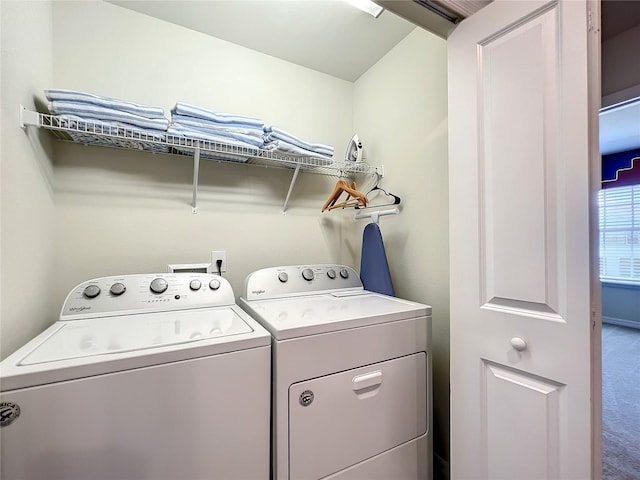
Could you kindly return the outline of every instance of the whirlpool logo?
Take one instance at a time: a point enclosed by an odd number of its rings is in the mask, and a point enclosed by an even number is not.
[[[265,290],[263,289],[259,290],[254,290],[250,293],[256,294],[254,295],[259,295],[265,293]]]
[[[69,308],[69,311],[72,312],[82,312],[87,310],[91,310],[92,307],[90,306],[80,306],[76,307],[73,307]]]
[[[10,402],[0,402],[0,427],[5,427],[9,425],[16,419],[20,416],[20,407],[16,403]]]

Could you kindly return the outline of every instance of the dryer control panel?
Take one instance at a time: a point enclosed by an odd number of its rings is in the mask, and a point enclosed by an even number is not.
[[[60,315],[60,320],[68,320],[97,317],[178,310],[217,306],[226,306],[235,304],[235,297],[231,286],[227,280],[217,275],[198,273],[160,273],[156,274],[138,274],[96,278],[77,285],[67,296]]]
[[[358,274],[353,268],[344,265],[326,264],[319,265],[306,265],[271,267],[255,271],[248,276],[245,282],[244,298],[248,300],[266,299],[340,291],[347,293],[353,291],[363,291],[363,286]]]

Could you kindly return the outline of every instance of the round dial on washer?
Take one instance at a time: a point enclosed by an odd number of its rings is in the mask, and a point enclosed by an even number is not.
[[[156,278],[151,282],[150,286],[150,290],[155,293],[159,294],[164,292],[168,289],[168,284],[166,280],[162,278]]]
[[[305,280],[310,281],[314,279],[314,274],[312,269],[308,268],[307,268],[302,271],[302,276]]]
[[[349,273],[348,270],[343,268],[343,269],[340,270],[340,275],[343,279],[347,279],[349,277]]]
[[[83,295],[87,298],[94,298],[98,296],[101,292],[101,290],[99,286],[95,285],[90,285],[84,288]]]
[[[281,272],[278,274],[278,278],[280,282],[285,283],[288,281],[288,274],[285,272]]]
[[[217,290],[220,288],[221,284],[219,280],[217,279],[212,279],[209,283],[209,288],[212,290]]]
[[[335,279],[336,277],[336,273],[334,269],[329,269],[327,272],[327,276],[331,279]]]
[[[201,288],[201,284],[200,280],[194,279],[193,281],[192,279],[189,286],[191,290],[196,291],[200,289]]]
[[[110,288],[110,293],[115,296],[117,296],[122,295],[126,290],[126,286],[122,283],[119,282],[112,284]]]

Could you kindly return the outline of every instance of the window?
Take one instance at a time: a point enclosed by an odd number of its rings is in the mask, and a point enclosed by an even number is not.
[[[606,281],[628,283],[640,285],[640,184],[603,189],[599,193],[600,264],[600,279]]]

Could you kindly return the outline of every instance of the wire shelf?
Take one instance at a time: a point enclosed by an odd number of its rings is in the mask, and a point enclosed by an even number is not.
[[[163,153],[193,156],[196,149],[200,149],[200,158],[204,159],[290,169],[299,169],[306,172],[342,177],[352,177],[356,174],[375,174],[378,169],[363,162],[339,162],[324,157],[302,156],[290,156],[257,148],[241,146],[174,135],[121,126],[115,126],[88,120],[74,120],[53,115],[29,111],[23,108],[21,112],[21,126],[32,125],[52,131],[58,139],[86,145],[103,146],[146,151],[154,153]]]
[[[200,159],[212,160],[220,162],[262,166],[272,168],[280,168],[295,170],[283,208],[284,213],[299,171],[352,179],[357,174],[370,175],[375,174],[382,175],[381,169],[369,165],[363,162],[340,162],[324,157],[302,156],[290,156],[254,147],[236,145],[174,135],[159,131],[155,132],[121,125],[112,125],[97,121],[70,118],[30,111],[20,106],[20,127],[33,126],[50,130],[58,139],[85,145],[111,147],[192,157],[194,161],[193,206],[192,212],[196,214],[198,172]]]

